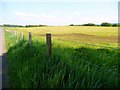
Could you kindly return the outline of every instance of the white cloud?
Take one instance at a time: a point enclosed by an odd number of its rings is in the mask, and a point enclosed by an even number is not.
[[[35,18],[55,18],[55,16],[53,15],[48,14],[44,13],[34,14],[30,13],[20,12],[17,11],[13,13],[15,14],[15,15],[20,17],[24,17],[28,18],[26,17],[30,18],[28,17]]]
[[[49,15],[44,13],[42,13],[38,15],[44,18],[55,18],[55,16],[54,15],[50,15],[49,13]]]
[[[61,21],[60,18],[59,18],[54,15],[49,14],[41,12],[42,13],[33,13],[35,14],[22,12],[16,11],[18,12],[14,12],[14,13],[20,20],[21,22],[23,20],[25,22],[38,23],[44,23],[42,24],[46,23],[44,24],[52,23],[50,24],[54,23],[57,23]]]
[[[75,16],[76,15],[80,15],[80,12],[78,11],[74,11]]]
[[[91,23],[94,23],[99,24],[103,22],[108,22],[112,23],[115,22],[115,24],[118,20],[118,17],[117,16],[115,17],[104,17],[100,16],[96,17],[82,17],[84,16],[79,17],[80,13],[80,12],[76,11],[73,13],[77,15],[75,17],[71,16],[65,16],[63,17],[59,15],[51,13],[52,14],[44,13],[45,12],[37,13],[32,13],[18,12],[18,11],[14,13],[18,18],[19,20],[17,21],[21,21],[25,23],[26,22],[27,24],[27,22],[31,24],[40,24],[55,25],[59,25],[57,24],[61,25],[59,24],[63,25],[72,23],[75,24]]]
[[[34,17],[39,17],[39,15],[38,14],[34,14],[30,13],[30,15],[28,12],[27,16]]]
[[[118,20],[118,18],[116,17],[111,17],[107,16],[109,17],[87,17],[81,18],[82,21],[88,23],[98,23],[99,24],[103,22],[108,22],[112,23],[115,22],[115,24]]]
[[[27,16],[27,14],[25,13],[16,11],[15,14],[15,15],[20,16]]]

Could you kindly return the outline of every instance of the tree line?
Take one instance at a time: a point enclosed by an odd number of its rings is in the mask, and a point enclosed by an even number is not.
[[[100,25],[92,23],[85,24],[79,25],[71,24],[68,26],[99,26],[112,27],[116,27],[120,26],[120,24],[116,23],[113,24],[111,23],[104,22],[100,24]]]
[[[4,24],[0,26],[7,27],[44,27],[48,25],[24,25],[26,26],[20,25],[14,25],[8,24]]]
[[[68,26],[99,26],[112,27],[116,27],[120,26],[120,24],[116,23],[113,24],[111,23],[104,22],[100,24],[100,25],[92,23],[90,23],[79,25],[71,24]],[[0,26],[7,27],[45,27],[49,25],[24,25],[26,26],[20,25],[16,25],[6,24],[2,24],[4,25],[0,25]]]

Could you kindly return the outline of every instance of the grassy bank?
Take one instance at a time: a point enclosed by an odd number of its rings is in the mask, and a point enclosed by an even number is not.
[[[110,48],[91,48],[84,45],[85,46],[73,47],[67,46],[69,43],[65,46],[65,43],[61,44],[54,42],[53,47],[51,60],[46,57],[46,45],[44,41],[44,39],[40,41],[35,41],[38,39],[33,40],[32,46],[31,47],[29,46],[27,41],[26,40],[22,40],[17,43],[13,35],[13,38],[12,35],[7,35],[10,33],[6,33],[6,39],[8,51],[7,55],[8,57],[9,77],[9,83],[11,88],[113,88],[118,87],[118,50]]]

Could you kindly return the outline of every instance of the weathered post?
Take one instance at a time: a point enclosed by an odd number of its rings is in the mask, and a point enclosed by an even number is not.
[[[52,46],[51,39],[51,35],[52,34],[48,33],[46,35],[46,40],[47,52],[47,57],[50,58],[51,58],[52,52]]]
[[[24,35],[22,31],[21,33],[21,39],[25,38],[24,37]]]
[[[29,33],[29,44],[31,47],[32,43],[32,35],[30,31]]]
[[[16,36],[16,30],[15,32],[15,38]]]
[[[16,39],[18,39],[17,36],[17,32],[15,30],[15,34],[16,44],[18,40]]]
[[[21,31],[19,34],[19,42],[21,39]]]

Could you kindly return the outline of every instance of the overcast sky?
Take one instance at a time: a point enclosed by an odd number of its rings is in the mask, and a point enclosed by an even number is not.
[[[99,24],[103,22],[117,23],[118,21],[118,1],[120,0],[69,0],[69,3],[68,0],[61,0],[57,1],[53,0],[46,0],[42,1],[38,0],[32,0],[28,2],[28,0],[21,0],[21,2],[14,0],[1,0],[0,3],[0,24],[17,24],[21,25],[32,24],[37,24],[56,25],[64,25],[75,24],[94,23]]]

